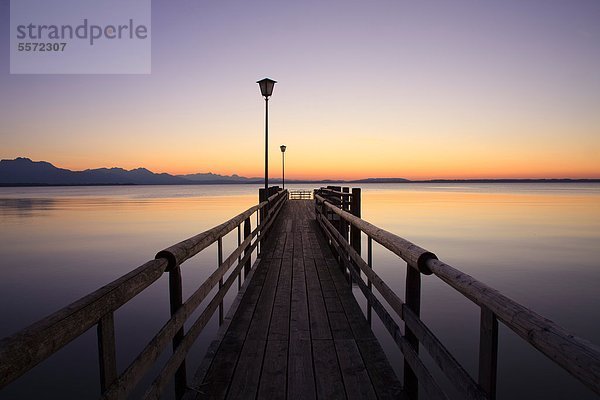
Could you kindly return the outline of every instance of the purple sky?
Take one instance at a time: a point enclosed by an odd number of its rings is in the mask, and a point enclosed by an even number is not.
[[[263,155],[263,105],[255,81],[266,76],[278,80],[271,103],[271,157],[279,161],[278,144],[288,144],[289,177],[336,177],[397,176],[413,178],[459,177],[600,177],[600,2],[596,1],[277,1],[152,1],[152,73],[148,75],[9,75],[9,0],[0,0],[1,29],[0,48],[0,158],[23,156],[51,161],[60,166],[77,169],[105,166],[144,167],[175,173],[212,171],[226,174],[261,175]]]

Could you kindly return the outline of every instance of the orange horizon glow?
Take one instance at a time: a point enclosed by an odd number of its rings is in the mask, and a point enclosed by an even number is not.
[[[570,124],[565,117],[558,115],[544,120],[536,114],[527,123],[516,116],[489,115],[489,119],[475,121],[460,115],[447,115],[441,108],[427,112],[418,108],[412,109],[413,117],[420,116],[410,129],[404,126],[404,122],[382,112],[371,116],[382,121],[373,128],[366,122],[368,115],[347,116],[336,110],[327,115],[307,113],[299,119],[293,111],[296,105],[284,91],[273,101],[269,131],[269,178],[281,178],[282,157],[278,145],[286,143],[286,178],[300,180],[350,180],[372,178],[403,178],[411,180],[448,179],[600,179],[600,135],[595,134],[593,119]],[[73,170],[118,167],[130,170],[142,167],[156,173],[168,173],[174,175],[211,172],[217,174],[261,178],[264,174],[264,122],[261,117],[263,105],[253,97],[247,100],[253,107],[240,113],[239,118],[207,121],[159,118],[143,123],[146,114],[127,115],[120,126],[92,117],[67,121],[83,127],[86,135],[78,135],[44,124],[43,120],[29,122],[45,133],[32,142],[22,142],[18,136],[12,137],[0,152],[0,158],[26,157],[50,162],[56,166]],[[428,119],[429,113],[439,115],[439,119]],[[472,100],[464,99],[466,109]]]
[[[508,167],[488,165],[489,166],[468,168],[464,165],[450,165],[445,168],[441,165],[427,167],[409,166],[403,168],[401,164],[396,167],[387,168],[375,165],[366,165],[359,170],[349,169],[347,165],[336,170],[334,166],[317,164],[302,166],[290,165],[286,159],[286,180],[355,180],[371,178],[402,178],[410,180],[428,180],[445,179],[450,180],[473,179],[600,179],[600,169],[570,167],[561,169],[542,165],[532,166],[527,165]],[[47,161],[59,168],[63,168],[75,171],[90,169],[119,167],[128,170],[139,168],[145,168],[155,173],[167,173],[173,175],[181,175],[210,172],[214,174],[230,176],[234,174],[249,178],[263,178],[265,169],[260,168],[245,168],[241,165],[237,168],[224,166],[218,169],[204,166],[167,165],[149,160],[144,163],[127,161],[120,162],[113,165],[92,160],[88,162],[67,160],[63,162],[55,160],[28,157],[35,161]],[[270,161],[269,179],[281,179],[281,158]]]

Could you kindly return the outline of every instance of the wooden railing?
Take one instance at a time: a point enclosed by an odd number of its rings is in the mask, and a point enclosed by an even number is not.
[[[258,253],[263,241],[287,198],[287,191],[272,191],[272,196],[222,224],[159,252],[154,259],[118,279],[15,334],[0,341],[0,390],[91,328],[96,324],[100,367],[101,399],[122,399],[127,397],[155,363],[168,344],[172,342],[173,352],[145,393],[144,399],[158,399],[168,383],[174,378],[176,398],[181,398],[186,389],[186,354],[218,308],[220,322],[223,322],[223,299],[237,278],[240,289],[243,269],[245,278],[252,271],[251,258],[254,251]],[[117,370],[114,325],[114,312],[139,294],[160,278],[167,271],[169,275],[169,288],[171,317],[129,366],[120,375]],[[184,303],[182,297],[181,264],[216,242],[218,252],[218,266]],[[223,258],[222,238],[237,228],[239,245],[227,258]],[[184,330],[184,323],[217,285],[219,289],[188,330]],[[256,213],[260,223],[251,231],[251,217]],[[234,269],[224,281],[225,275],[234,264]],[[260,197],[266,197],[263,190]]]
[[[290,190],[289,191],[289,199],[292,200],[308,200],[312,199],[313,190],[303,189],[292,189]]]
[[[360,189],[353,189],[350,195],[348,189],[330,188],[315,190],[315,209],[317,219],[341,265],[348,275],[349,281],[357,284],[368,301],[367,318],[371,321],[371,310],[374,310],[404,355],[404,388],[411,399],[418,399],[419,387],[432,399],[448,399],[447,395],[428,370],[419,355],[419,344],[423,347],[454,386],[461,399],[494,399],[496,395],[496,380],[498,341],[498,320],[504,324],[597,394],[600,394],[600,348],[583,339],[573,336],[556,324],[521,305],[468,275],[441,261],[432,253],[400,237],[375,226],[360,218]],[[421,274],[434,275],[479,306],[481,311],[480,324],[479,368],[476,382],[429,329],[420,318]],[[372,245],[374,240],[407,262],[405,302],[372,270]],[[378,291],[381,297],[405,324],[405,334],[373,292],[373,286]],[[367,247],[366,262],[361,256],[361,232],[367,235]],[[361,276],[361,271],[367,279],[366,283]]]

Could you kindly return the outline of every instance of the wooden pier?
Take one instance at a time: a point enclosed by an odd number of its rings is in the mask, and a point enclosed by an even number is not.
[[[144,382],[149,382],[142,399],[159,399],[172,382],[176,399],[450,399],[495,399],[499,322],[503,324],[594,392],[600,395],[600,347],[570,334],[562,328],[437,258],[433,253],[361,219],[361,189],[331,187],[294,193],[276,188],[260,192],[258,204],[215,227],[157,253],[155,258],[120,278],[0,342],[0,390],[95,326],[97,333],[101,399],[127,399]],[[420,318],[421,280],[428,275],[441,280],[480,307],[479,362],[476,374],[468,373]],[[114,313],[164,275],[168,275],[171,317],[124,370],[117,370]],[[182,295],[182,270],[186,261],[215,243],[218,263],[207,279],[185,300]],[[372,257],[373,240],[398,257],[399,270],[406,278],[404,297],[375,274]],[[403,376],[397,376],[369,325],[377,317],[403,354]],[[217,315],[221,327],[196,371],[190,371],[189,351],[210,320]],[[223,253],[223,237],[237,233],[237,246],[228,256]],[[368,306],[363,313],[352,292],[353,285],[361,290]],[[224,310],[223,298],[237,287],[237,295],[230,310]],[[421,356],[426,351],[438,371],[433,374]],[[447,383],[440,384],[434,375],[445,374]],[[165,362],[160,356],[171,346],[170,355]]]
[[[263,250],[253,277],[233,309],[219,340],[214,342],[192,388],[198,391],[192,398],[226,398],[231,399],[250,398],[267,399],[275,398],[302,399],[401,399],[401,385],[390,365],[353,295],[346,279],[318,227],[315,217],[313,201],[307,200],[288,201],[276,223],[272,238]]]

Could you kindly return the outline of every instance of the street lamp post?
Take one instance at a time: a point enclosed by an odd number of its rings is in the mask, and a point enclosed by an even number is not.
[[[272,93],[274,85],[277,82],[268,78],[265,78],[257,82],[259,85],[262,95],[265,99],[265,195],[268,199],[269,196],[268,189],[268,100]]]
[[[285,155],[286,147],[285,145],[281,145],[280,147],[282,154],[282,181],[283,189],[285,189]]]

